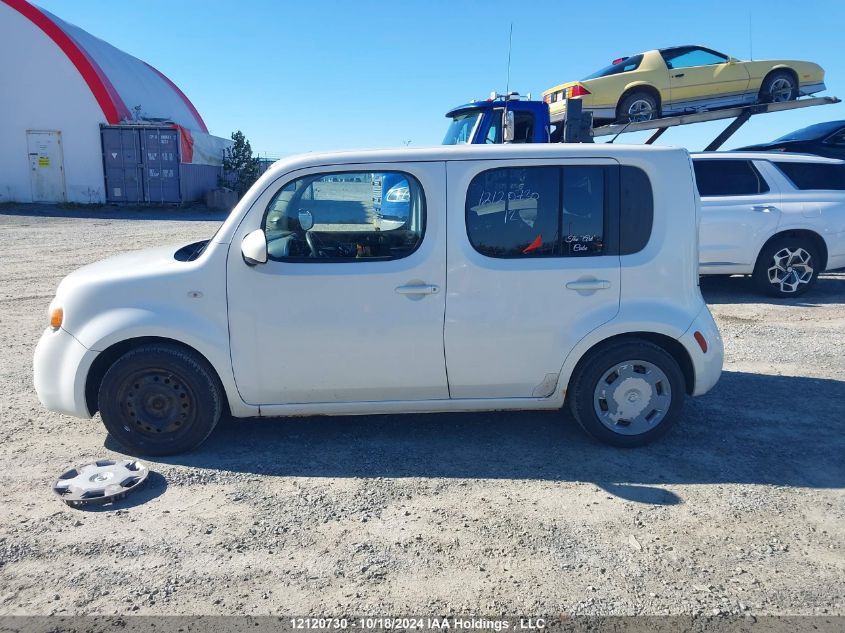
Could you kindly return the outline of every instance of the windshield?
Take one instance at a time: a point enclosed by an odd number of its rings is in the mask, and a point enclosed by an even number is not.
[[[620,59],[612,64],[601,69],[583,78],[582,81],[633,71],[637,69],[642,61],[643,57],[641,54]]]
[[[795,131],[776,139],[772,142],[790,141],[794,140],[799,141],[812,140],[825,137],[836,131],[841,127],[845,126],[845,122],[841,121],[835,121],[816,124]]]
[[[474,131],[483,114],[481,111],[470,111],[456,114],[452,119],[443,141],[443,145],[454,145],[471,143]]]

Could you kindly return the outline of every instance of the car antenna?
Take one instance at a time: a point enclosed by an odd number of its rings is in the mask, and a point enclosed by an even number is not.
[[[502,142],[505,142],[504,135],[504,123],[507,119],[508,103],[510,96],[509,86],[511,61],[512,45],[513,22],[510,23],[507,69],[506,74],[506,89],[504,97],[504,108],[502,122]]]
[[[753,48],[752,25],[752,12],[749,8],[748,23],[749,50],[749,61],[753,61]]]

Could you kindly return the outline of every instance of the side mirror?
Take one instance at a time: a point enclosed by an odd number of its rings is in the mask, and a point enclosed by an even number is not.
[[[503,142],[508,143],[513,142],[515,137],[515,119],[514,112],[510,110],[503,111],[502,127],[503,131]]]
[[[298,212],[298,218],[301,228],[305,231],[309,231],[313,227],[314,223],[313,217],[310,211],[301,208]]]
[[[251,232],[244,237],[241,247],[242,255],[247,265],[253,266],[266,263],[268,258],[267,251],[267,243],[265,233],[261,228]]]
[[[737,59],[733,57],[729,57],[727,62],[729,65],[733,65],[737,63],[738,61]]]

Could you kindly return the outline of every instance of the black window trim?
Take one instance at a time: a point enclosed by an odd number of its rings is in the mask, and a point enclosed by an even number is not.
[[[753,193],[718,194],[714,195],[703,195],[699,193],[699,198],[732,197],[737,197],[754,196],[766,194],[773,191],[769,183],[754,163],[756,159],[740,158],[729,158],[725,159],[709,158],[693,158],[693,165],[698,162],[744,162],[748,163],[752,170],[759,180],[765,186],[765,190],[763,190]],[[695,189],[698,190],[697,184]]]
[[[290,263],[350,263],[399,261],[409,257],[418,251],[425,239],[427,224],[427,214],[428,210],[426,193],[422,183],[414,174],[398,169],[379,170],[375,169],[368,169],[366,165],[362,165],[360,169],[346,169],[326,172],[318,171],[305,174],[295,175],[299,170],[292,172],[293,178],[284,181],[274,192],[263,213],[260,228],[266,233],[266,224],[271,206],[281,191],[290,184],[298,180],[314,176],[318,178],[328,176],[348,174],[376,173],[383,174],[390,174],[397,173],[414,179],[419,187],[422,207],[420,235],[414,248],[401,257],[371,257],[363,258],[329,257],[323,258],[301,257],[291,257],[279,258],[271,256],[268,251],[268,262],[274,262],[283,264]],[[314,166],[315,169],[320,169],[324,166]],[[284,177],[276,180],[273,184]]]
[[[489,172],[505,169],[555,169],[558,173],[558,218],[557,253],[544,253],[528,256],[523,254],[505,255],[489,255],[478,250],[470,235],[468,187],[464,197],[464,228],[467,239],[474,252],[483,257],[498,260],[511,260],[528,261],[542,259],[592,259],[598,257],[619,256],[619,227],[621,208],[619,203],[621,182],[619,171],[620,165],[603,163],[573,163],[566,164],[524,165],[504,165],[482,170],[471,176],[470,185],[477,178]],[[564,211],[563,203],[564,171],[568,167],[602,167],[604,184],[603,199],[603,235],[604,249],[600,254],[571,256],[563,253],[562,215]],[[609,208],[611,200],[615,202],[615,209]]]

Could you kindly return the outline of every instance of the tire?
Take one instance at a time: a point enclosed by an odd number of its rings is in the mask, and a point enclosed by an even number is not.
[[[635,90],[623,98],[619,103],[617,107],[617,122],[622,123],[646,121],[656,119],[660,117],[658,100],[651,91],[639,90]]]
[[[755,287],[762,293],[778,298],[797,297],[811,289],[816,283],[820,269],[821,256],[817,245],[810,239],[798,237],[784,237],[773,240],[764,246],[758,257],[752,277]]]
[[[98,394],[98,402],[102,420],[111,437],[132,455],[161,456],[189,451],[200,445],[211,433],[220,419],[222,411],[222,388],[214,372],[205,360],[179,346],[167,344],[150,344],[131,350],[118,359],[105,373]]]
[[[679,365],[671,355],[662,348],[650,342],[634,338],[623,338],[594,350],[586,360],[581,363],[571,383],[569,405],[574,418],[586,432],[597,440],[618,447],[634,447],[646,445],[664,435],[679,418],[685,398],[685,380]]]
[[[764,78],[759,95],[759,101],[763,103],[782,102],[794,100],[798,98],[799,90],[798,82],[793,74],[787,71],[774,71]]]

